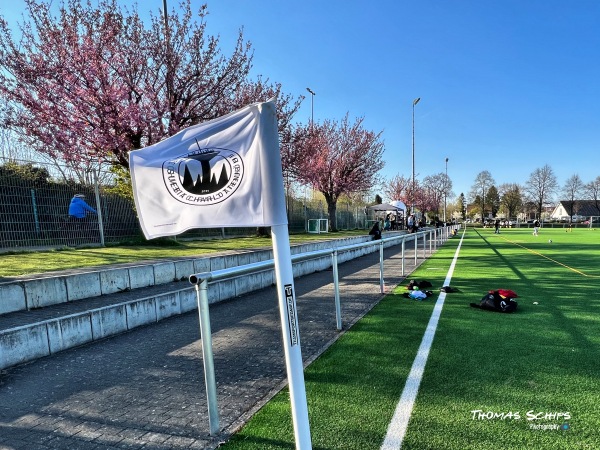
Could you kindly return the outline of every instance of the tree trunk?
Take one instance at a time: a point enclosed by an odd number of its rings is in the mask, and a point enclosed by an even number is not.
[[[330,231],[337,231],[337,227],[336,212],[337,206],[336,202],[332,201],[327,201],[328,214],[329,218],[329,227]]]

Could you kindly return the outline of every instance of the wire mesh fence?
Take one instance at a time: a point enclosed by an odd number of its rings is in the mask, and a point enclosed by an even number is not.
[[[133,200],[116,189],[117,177],[108,167],[94,166],[82,167],[71,167],[50,161],[26,161],[0,157],[0,249],[7,250],[28,248],[116,244],[143,238],[137,217]],[[298,198],[290,194],[287,198],[287,204],[290,233],[308,232],[308,222],[312,219],[328,219],[325,201],[314,198]],[[336,217],[338,230],[365,229],[372,218],[365,215],[365,204],[361,201],[338,201]],[[256,228],[219,228],[215,229],[194,229],[179,235],[177,239],[219,238],[256,235]],[[84,201],[93,211],[87,211],[79,218],[70,206],[75,198]]]
[[[0,244],[2,248],[10,248],[96,244],[100,245],[140,235],[132,201],[122,196],[110,192],[110,172],[101,168],[89,169],[83,176],[68,167],[50,163],[0,159]],[[70,205],[76,195],[91,208],[83,214],[75,214]],[[101,184],[102,178],[106,184]]]

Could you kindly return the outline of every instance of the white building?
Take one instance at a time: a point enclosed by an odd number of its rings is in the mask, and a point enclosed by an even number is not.
[[[550,216],[551,220],[568,222],[572,214],[572,222],[580,222],[588,219],[593,216],[600,216],[600,203],[593,200],[576,200],[572,202],[571,201],[563,200],[557,204]]]

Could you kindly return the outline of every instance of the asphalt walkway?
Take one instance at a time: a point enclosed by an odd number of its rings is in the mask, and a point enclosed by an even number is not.
[[[286,377],[276,290],[273,286],[226,302],[210,306],[211,321],[221,433],[210,437],[204,379],[198,315],[194,312],[175,317],[91,344],[52,355],[30,363],[0,372],[0,450],[71,449],[87,450],[106,449],[214,449],[240,427],[259,408],[284,386]],[[306,365],[313,360],[341,335],[336,329],[332,272],[328,270],[295,279],[302,354]],[[379,291],[379,256],[378,252],[339,265],[343,326],[345,331],[374,306],[382,297]],[[386,291],[403,281],[401,270],[401,245],[384,250]],[[408,274],[414,269],[413,242],[406,243],[405,268]],[[422,262],[420,250],[418,264]]]

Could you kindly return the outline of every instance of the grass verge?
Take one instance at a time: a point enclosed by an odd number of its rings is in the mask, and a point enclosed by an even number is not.
[[[183,241],[163,240],[162,245],[146,244],[73,249],[67,248],[56,250],[7,253],[0,255],[0,277],[12,277],[30,274],[87,267],[93,267],[112,264],[132,263],[145,261],[199,256],[213,253],[271,247],[271,237],[244,237],[240,238],[217,239],[196,241]],[[364,229],[352,231],[321,234],[295,234],[289,236],[291,245],[320,240],[328,240],[368,234]]]

